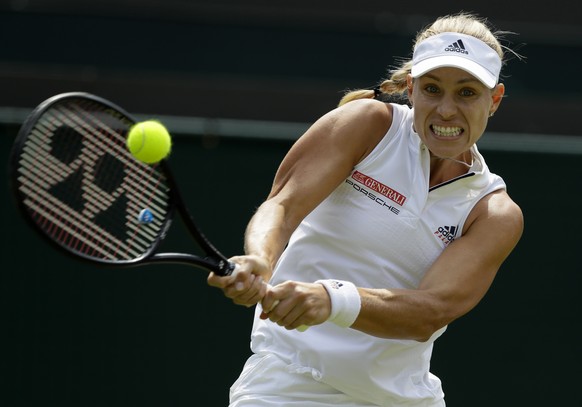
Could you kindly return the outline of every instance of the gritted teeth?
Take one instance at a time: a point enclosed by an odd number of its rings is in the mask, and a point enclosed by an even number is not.
[[[461,127],[446,127],[442,126],[432,125],[432,129],[435,134],[439,136],[448,137],[452,137],[460,135],[463,130]]]

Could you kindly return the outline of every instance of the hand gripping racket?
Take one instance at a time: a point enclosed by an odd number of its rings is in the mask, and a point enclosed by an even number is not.
[[[180,263],[192,265],[224,276],[232,274],[234,266],[205,236],[197,226],[186,208],[167,163],[163,161],[152,166],[135,160],[126,147],[126,136],[135,120],[121,108],[104,99],[87,93],[76,92],[56,95],[41,103],[24,122],[13,144],[10,159],[10,173],[11,189],[21,213],[37,232],[57,247],[73,257],[108,266],[132,266],[156,263]],[[169,230],[176,211],[205,255],[180,253],[159,253],[159,247]]]

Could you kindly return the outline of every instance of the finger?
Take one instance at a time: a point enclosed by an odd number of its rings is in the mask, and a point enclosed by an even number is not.
[[[230,296],[236,304],[248,306],[253,306],[260,302],[266,292],[266,288],[264,284],[262,276],[251,275],[245,283],[243,290],[237,289],[236,284],[229,291]]]
[[[268,283],[264,283],[264,287],[267,294],[263,296],[261,304],[263,311],[264,314],[268,314],[278,305],[280,301],[278,299],[274,298],[270,295],[268,295],[269,291],[274,287]]]
[[[263,306],[263,310],[260,316],[262,320],[269,319],[273,322],[286,327],[288,329],[294,329],[293,324],[295,319],[290,323],[287,324],[278,319],[275,315],[270,316],[269,314],[280,304],[280,299],[275,299],[269,307],[265,308],[266,304],[262,304]],[[308,325],[301,325],[296,327],[297,331],[303,332],[308,329]],[[267,289],[271,289],[272,287],[270,284],[266,283]],[[285,319],[289,319],[291,317],[288,313],[286,316],[285,314]]]
[[[266,293],[266,288],[262,276],[253,276],[251,285],[245,294],[245,300],[249,303],[254,305],[260,301]]]
[[[233,272],[233,274],[229,276],[222,276],[218,275],[213,272],[210,272],[207,277],[207,281],[208,285],[219,288],[224,290],[228,285],[232,284],[235,280],[235,272]],[[235,266],[235,270],[236,272],[236,268]]]

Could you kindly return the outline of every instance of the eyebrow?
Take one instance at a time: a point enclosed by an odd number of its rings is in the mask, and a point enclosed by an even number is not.
[[[481,83],[477,78],[467,73],[468,76],[456,82],[459,84],[471,83],[474,82]],[[441,80],[438,76],[434,75],[429,72],[430,73],[426,73],[422,76],[430,78],[437,81],[441,81]]]

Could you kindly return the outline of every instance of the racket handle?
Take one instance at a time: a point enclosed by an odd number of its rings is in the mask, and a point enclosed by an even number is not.
[[[236,264],[232,262],[228,261],[225,263],[221,261],[219,264],[219,274],[223,276],[228,276],[232,275],[236,267]]]

